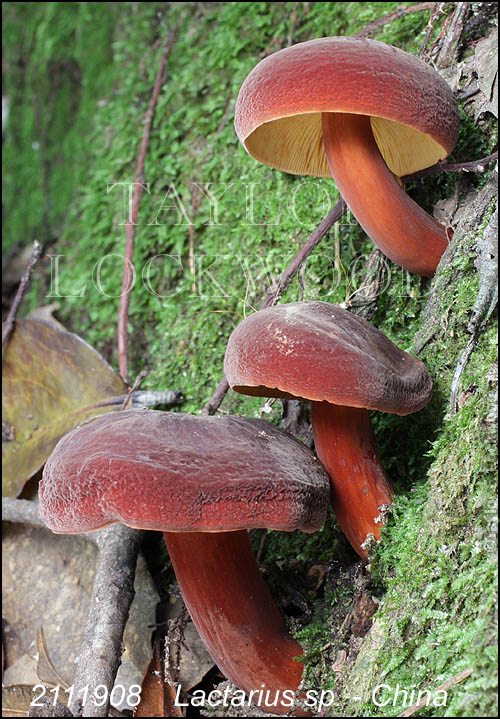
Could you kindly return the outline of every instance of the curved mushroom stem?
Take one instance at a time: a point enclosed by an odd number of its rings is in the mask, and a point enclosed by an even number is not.
[[[282,618],[264,582],[254,557],[246,530],[217,533],[204,533],[198,532],[180,533],[164,532],[164,538],[186,606],[203,642],[222,673],[247,693],[252,701],[268,712],[283,714],[289,712],[293,704],[294,693],[298,688],[303,674],[303,664],[293,658],[303,655],[302,647],[288,635]],[[295,712],[294,716],[309,716],[305,713]]]
[[[312,423],[316,452],[331,478],[331,503],[340,527],[355,550],[363,559],[368,557],[366,549],[362,546],[370,533],[379,540],[382,522],[379,518],[381,514],[380,506],[392,503],[393,491],[380,463],[375,439],[368,410],[334,405],[327,402],[312,402]]]
[[[332,176],[339,191],[352,212],[365,231],[386,256],[410,272],[426,276],[432,276],[448,243],[446,228],[439,223],[408,197],[386,164],[374,139],[369,116],[339,113],[322,113],[323,144]]]

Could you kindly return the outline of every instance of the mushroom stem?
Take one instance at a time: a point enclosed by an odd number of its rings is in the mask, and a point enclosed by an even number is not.
[[[256,563],[246,530],[216,533],[197,532],[181,533],[164,532],[164,538],[186,606],[205,646],[223,674],[247,693],[253,702],[269,712],[283,714],[290,711],[294,693],[298,688],[302,678],[303,664],[293,658],[303,655],[302,647],[288,635],[284,622],[269,592]],[[303,713],[295,716],[308,716]]]
[[[439,223],[407,196],[396,178],[387,166],[380,152],[374,137],[369,116],[343,113],[322,113],[323,145],[332,176],[343,198],[364,230],[386,256],[410,272],[426,276],[432,276],[448,243],[447,229]]]
[[[376,540],[380,538],[380,506],[392,503],[393,491],[380,463],[375,439],[368,410],[336,405],[325,402],[312,402],[312,423],[316,452],[331,478],[331,503],[340,527],[355,550],[364,559],[369,555],[363,545],[369,534],[373,534]]]

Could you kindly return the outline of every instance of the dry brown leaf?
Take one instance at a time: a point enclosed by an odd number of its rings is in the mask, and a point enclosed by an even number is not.
[[[164,678],[164,663],[161,657],[160,643],[156,642],[153,649],[153,655],[143,680],[140,703],[134,711],[134,717],[184,717],[183,708],[175,703],[175,687],[167,683]]]
[[[30,686],[32,685],[13,685],[2,688],[2,716],[7,717],[25,717],[32,708],[32,703],[35,702],[40,706],[49,698],[51,706],[55,699],[48,691],[48,687],[44,688],[40,685]],[[63,692],[59,692],[58,699],[58,705],[64,707],[67,702],[67,695]],[[64,712],[56,715],[69,715]],[[39,714],[41,716],[48,714]]]
[[[3,476],[2,483],[2,496],[17,496],[26,481],[42,467],[58,440],[70,430],[83,421],[111,410],[119,410],[122,403],[110,404],[111,398],[126,394],[126,387],[118,375],[93,348],[76,335],[59,329],[44,321],[28,319],[17,321],[5,353],[2,370],[3,384],[2,406],[4,426],[2,449]]]
[[[38,653],[37,672],[40,681],[46,684],[62,685],[63,688],[68,688],[68,686],[60,676],[57,671],[50,657],[43,632],[43,627],[39,627],[37,633],[37,649]]]

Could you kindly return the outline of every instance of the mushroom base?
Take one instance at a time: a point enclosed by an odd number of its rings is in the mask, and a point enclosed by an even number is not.
[[[312,407],[312,423],[316,452],[331,478],[331,504],[339,525],[356,552],[365,560],[368,556],[364,543],[371,533],[377,541],[380,537],[380,528],[383,523],[381,517],[381,506],[392,503],[393,490],[380,463],[375,439],[368,410],[335,405],[325,402],[313,402]]]
[[[447,230],[406,195],[396,178],[388,168],[378,148],[372,130],[370,117],[364,115],[337,113],[322,113],[323,145],[333,179],[347,205],[365,231],[386,256],[410,272],[425,276],[432,276],[448,243]]]
[[[249,695],[254,691],[253,697],[262,710],[282,714],[290,712],[293,696],[302,679],[303,664],[295,659],[303,654],[301,646],[288,635],[282,618],[262,578],[246,530],[220,533],[164,533],[165,541],[186,606],[204,644],[222,673]],[[306,713],[295,711],[293,716],[310,716]]]

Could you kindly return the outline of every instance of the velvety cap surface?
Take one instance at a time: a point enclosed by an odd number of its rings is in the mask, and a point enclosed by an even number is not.
[[[432,381],[423,363],[397,347],[381,332],[368,322],[337,306],[323,302],[308,301],[279,305],[253,313],[237,326],[230,337],[226,351],[224,366],[226,377],[231,387],[241,393],[259,396],[293,397],[315,401],[326,401],[334,404],[385,411],[402,415],[418,411],[429,401],[432,390]]]
[[[379,148],[389,168],[400,177],[436,163],[450,153],[458,139],[458,111],[452,91],[436,71],[420,59],[394,47],[374,40],[349,37],[327,37],[304,42],[282,50],[262,60],[250,73],[240,89],[235,112],[235,127],[239,138],[249,153],[258,160],[288,173],[331,177],[322,143],[321,112],[338,112],[368,115],[372,117],[372,128]]]
[[[76,533],[94,530],[118,520],[132,527],[168,531],[220,531],[264,527],[289,531],[297,529],[314,532],[324,523],[329,499],[329,478],[319,461],[310,450],[285,432],[262,420],[234,416],[206,417],[157,411],[131,410],[103,416],[70,432],[57,445],[45,466],[39,490],[41,515],[49,528],[58,533]]]

